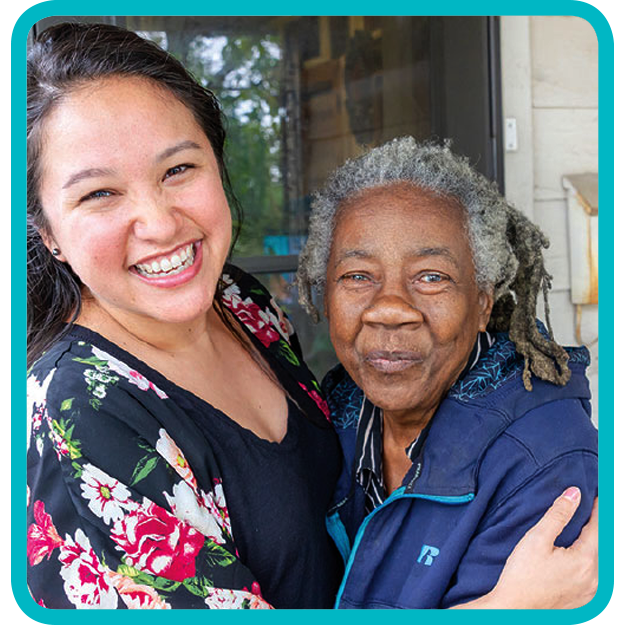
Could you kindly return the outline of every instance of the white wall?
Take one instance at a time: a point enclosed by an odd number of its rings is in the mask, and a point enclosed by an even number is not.
[[[504,118],[516,118],[519,149],[505,153],[504,161],[506,193],[508,199],[537,223],[549,237],[552,246],[545,252],[548,270],[554,277],[550,299],[551,321],[557,341],[569,345],[579,344],[576,336],[576,309],[571,300],[570,255],[581,251],[569,247],[567,207],[562,180],[563,175],[598,171],[598,43],[592,25],[578,17],[555,16],[501,17],[502,77],[503,107]],[[583,305],[581,309],[581,332],[577,333],[592,352],[592,364],[588,372],[593,396],[594,421],[598,420],[598,341],[598,313],[596,305]]]

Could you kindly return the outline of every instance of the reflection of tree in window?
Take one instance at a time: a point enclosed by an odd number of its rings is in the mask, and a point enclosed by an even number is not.
[[[280,48],[275,38],[252,36],[236,37],[222,37],[212,41],[207,38],[197,38],[195,44],[196,54],[202,55],[203,42],[210,42],[214,51],[221,45],[221,53],[210,72],[209,84],[218,94],[228,121],[228,138],[226,150],[235,191],[244,208],[246,217],[238,251],[242,255],[263,254],[263,239],[267,234],[278,233],[282,224],[282,189],[280,183],[280,144],[279,85],[278,77],[280,58]]]
[[[208,37],[194,35],[185,39],[184,34],[177,31],[165,33],[146,33],[180,59],[202,84],[213,90],[219,99],[227,119],[227,137],[226,152],[227,162],[235,193],[244,209],[245,221],[237,249],[238,254],[244,256],[263,254],[263,239],[268,235],[282,233],[284,220],[280,162],[281,123],[279,112],[281,51],[278,36],[249,35]]]

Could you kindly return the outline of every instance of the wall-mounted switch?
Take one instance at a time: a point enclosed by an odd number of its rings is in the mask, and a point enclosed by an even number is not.
[[[505,149],[507,152],[516,151],[518,148],[517,131],[517,127],[516,118],[505,118],[505,132],[504,136],[505,142]]]

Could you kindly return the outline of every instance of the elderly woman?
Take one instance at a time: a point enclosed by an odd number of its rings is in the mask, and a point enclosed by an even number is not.
[[[341,167],[315,199],[308,243],[301,259],[298,276],[302,304],[316,317],[310,291],[316,287],[323,290],[331,338],[341,365],[327,375],[324,385],[344,454],[344,470],[327,520],[348,567],[335,605],[344,608],[448,608],[476,598],[491,590],[516,542],[567,485],[576,483],[581,489],[581,506],[557,542],[569,546],[590,514],[597,491],[597,433],[590,420],[590,391],[584,371],[590,360],[586,348],[562,348],[536,319],[537,294],[550,286],[541,251],[548,243],[539,230],[500,196],[494,186],[448,149],[404,138],[388,143]]]

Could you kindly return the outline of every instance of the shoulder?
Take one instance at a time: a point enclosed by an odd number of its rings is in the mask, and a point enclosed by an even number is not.
[[[222,297],[222,303],[232,313],[267,347],[272,343],[277,342],[283,339],[288,343],[292,343],[295,336],[293,327],[285,312],[269,292],[259,280],[235,266],[227,264],[222,275],[224,286]]]
[[[449,392],[449,397],[465,402],[484,399],[505,386],[508,391],[519,386],[524,367],[523,357],[517,352],[514,344],[510,339],[507,333],[497,333],[493,345],[484,353],[480,359],[467,375],[453,385]],[[581,385],[587,384],[585,370],[590,363],[590,355],[586,347],[565,347],[569,357],[569,365],[573,373],[572,380],[568,386],[577,388]],[[532,383],[538,382],[539,387],[543,385],[540,380],[532,377]],[[538,327],[540,331],[545,331],[540,321]],[[554,390],[560,387],[551,384]]]
[[[123,446],[124,442],[138,437],[157,440],[164,416],[177,409],[162,389],[131,365],[112,355],[101,347],[71,336],[62,340],[32,366],[27,378],[27,404],[29,415],[29,442],[36,442],[38,448],[51,444],[62,457],[78,446],[91,447],[100,454],[114,447]]]
[[[479,479],[488,481],[495,475],[505,476],[502,482],[510,492],[530,484],[547,482],[561,486],[560,493],[568,486],[575,485],[592,489],[596,489],[598,458],[598,433],[591,419],[588,399],[549,389],[541,402],[541,385],[535,385],[533,391],[518,390],[518,396],[513,392],[496,410],[506,418],[506,425],[499,434],[485,449],[479,461]],[[529,401],[533,402],[525,410],[518,407]],[[538,396],[530,400],[526,397],[536,392]],[[516,403],[516,408],[505,404]]]
[[[303,353],[297,336],[292,325],[285,312],[262,284],[254,277],[231,265],[226,265],[221,278],[225,286],[222,296],[222,303],[257,341],[256,345],[261,351],[271,366],[277,365],[278,376],[283,386],[297,402],[305,414],[316,421],[319,417],[324,427],[328,427],[329,411],[326,403],[321,394],[319,384],[303,359]]]
[[[321,386],[328,403],[331,421],[337,429],[345,429],[356,428],[364,396],[363,392],[353,381],[342,365],[338,364],[325,375]]]
[[[72,334],[57,344],[38,361],[34,365],[28,373],[28,391],[33,400],[47,398],[50,409],[58,408],[57,403],[71,399],[79,404],[87,402],[96,412],[112,398],[128,397],[138,392],[145,393],[147,397],[163,400],[168,398],[166,392],[137,370],[142,363],[129,356],[127,360],[109,352],[104,338],[101,345],[78,337],[80,331],[76,329],[76,334]]]

